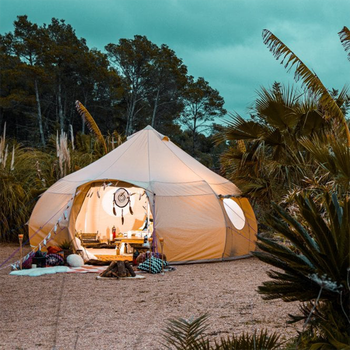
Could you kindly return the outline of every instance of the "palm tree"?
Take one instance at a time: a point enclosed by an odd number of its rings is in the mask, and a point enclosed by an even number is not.
[[[284,64],[285,68],[289,69],[295,68],[295,72],[294,77],[296,81],[300,81],[305,88],[317,98],[324,111],[324,116],[326,119],[330,118],[342,125],[345,133],[348,147],[350,147],[350,131],[344,114],[340,107],[323,84],[317,75],[310,70],[297,56],[294,52],[272,33],[266,29],[262,33],[263,37],[263,41],[278,61],[280,59],[282,64]],[[346,50],[349,51],[349,30],[345,27],[340,33],[340,38]],[[345,87],[341,94],[345,101],[347,97],[347,90]]]
[[[245,119],[237,114],[233,115],[228,125],[217,138],[218,142],[229,141],[231,146],[221,156],[221,163],[227,177],[236,182],[244,194],[257,201],[267,208],[272,200],[279,201],[281,197],[287,193],[291,186],[299,186],[304,177],[311,176],[318,170],[310,161],[310,157],[307,151],[298,141],[301,137],[310,137],[316,134],[323,135],[330,126],[329,122],[322,117],[318,102],[307,93],[303,94],[293,88],[287,88],[275,83],[271,90],[261,88],[254,106],[250,112],[250,119]],[[236,147],[237,140],[245,141],[245,147]]]
[[[344,47],[345,51],[348,52],[348,59],[350,62],[350,31],[345,25],[342,30],[338,33],[340,37],[341,42]]]

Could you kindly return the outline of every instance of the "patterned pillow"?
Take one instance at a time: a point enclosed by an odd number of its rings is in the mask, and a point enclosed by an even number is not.
[[[141,271],[149,272],[153,274],[160,273],[162,270],[162,260],[158,258],[151,256],[151,264],[148,258],[142,263],[139,266],[138,264],[138,269],[143,270]],[[165,261],[163,261],[163,267],[167,266],[169,264]]]
[[[46,265],[51,266],[53,266],[64,265],[64,261],[63,257],[59,254],[47,254],[46,259]]]

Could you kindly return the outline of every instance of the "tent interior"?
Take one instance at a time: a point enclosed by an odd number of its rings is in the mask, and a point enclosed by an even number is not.
[[[90,243],[84,247],[89,253],[100,257],[106,255],[123,255],[132,259],[134,245],[125,243],[121,243],[119,247],[114,244],[115,239],[120,237],[131,238],[140,241],[150,237],[153,231],[152,224],[152,215],[148,197],[144,189],[125,182],[114,182],[105,183],[97,182],[83,185],[81,189],[82,195],[80,200],[81,204],[80,209],[77,214],[74,227],[76,235],[81,238],[88,234],[96,234],[96,240],[102,244],[94,246]],[[119,252],[113,251],[118,248]]]

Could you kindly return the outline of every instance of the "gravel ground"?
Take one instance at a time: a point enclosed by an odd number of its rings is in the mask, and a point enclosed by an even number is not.
[[[258,286],[268,279],[266,272],[269,267],[255,258],[250,258],[228,262],[177,266],[175,271],[154,275],[145,274],[146,280],[96,280],[97,273],[78,274],[59,274],[36,277],[18,276],[9,276],[10,268],[0,269],[0,349],[129,349],[164,349],[161,345],[161,332],[169,318],[187,318],[196,317],[209,312],[210,329],[206,332],[214,337],[225,337],[231,333],[251,332],[265,328],[271,331],[277,331],[286,340],[296,335],[296,326],[286,325],[287,313],[297,313],[298,304],[279,301],[264,301],[256,291]],[[18,246],[0,244],[0,264],[12,254]],[[11,261],[18,259],[18,253]]]

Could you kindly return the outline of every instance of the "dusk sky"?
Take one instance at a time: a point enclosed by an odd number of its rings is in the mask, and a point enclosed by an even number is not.
[[[77,36],[85,38],[90,49],[95,47],[103,51],[106,44],[118,42],[120,38],[131,38],[135,35],[144,35],[157,45],[166,44],[182,59],[190,74],[196,77],[204,77],[225,99],[225,108],[230,112],[236,111],[243,116],[247,116],[247,107],[256,99],[256,92],[261,86],[270,87],[275,80],[287,84],[294,84],[293,72],[288,73],[280,63],[276,61],[262,41],[262,29],[268,29],[293,50],[308,67],[316,72],[327,88],[341,88],[350,81],[350,63],[339,39],[338,32],[345,26],[350,27],[350,0],[296,0],[292,1],[250,0],[131,0],[0,0],[0,34],[13,31],[13,23],[18,15],[28,15],[29,20],[40,25],[51,22],[52,17],[63,19],[75,29]]]

